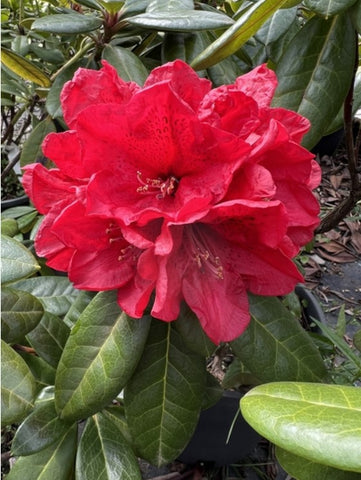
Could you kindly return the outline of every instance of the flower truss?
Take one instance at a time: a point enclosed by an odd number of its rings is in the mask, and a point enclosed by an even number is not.
[[[318,223],[319,205],[312,192],[319,182],[320,172],[312,154],[299,144],[310,123],[295,112],[270,106],[277,82],[274,72],[263,65],[236,79],[234,84],[213,88],[207,79],[201,78],[184,62],[177,60],[152,70],[143,87],[122,80],[112,66],[105,62],[99,71],[79,69],[72,80],[65,85],[61,94],[63,114],[69,131],[48,134],[43,145],[44,154],[57,166],[49,170],[39,163],[25,167],[23,185],[39,212],[45,215],[35,243],[37,253],[46,258],[50,267],[67,272],[76,288],[96,291],[118,289],[118,304],[131,316],[140,318],[152,297],[151,315],[166,322],[177,319],[183,300],[194,311],[206,333],[216,343],[233,340],[244,331],[250,320],[247,292],[270,296],[288,294],[302,278],[292,260],[302,246],[310,240]]]

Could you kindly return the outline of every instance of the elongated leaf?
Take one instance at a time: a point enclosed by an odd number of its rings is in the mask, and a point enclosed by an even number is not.
[[[55,379],[56,370],[52,367],[40,357],[35,355],[31,353],[21,351],[19,354],[24,360],[29,368],[35,379],[37,383],[37,386],[45,387],[50,385],[54,385]]]
[[[286,471],[291,475],[298,480],[360,480],[360,475],[357,473],[333,468],[319,463],[313,462],[278,447],[276,447],[276,455],[277,459],[285,471]]]
[[[290,452],[312,461],[343,470],[361,472],[361,400],[360,389],[356,387],[335,385],[288,382],[280,382],[261,385],[256,387],[246,394],[241,401],[241,410],[244,417],[249,424],[262,435],[274,443]]]
[[[187,444],[195,428],[202,403],[205,384],[205,363],[203,358],[187,349],[180,336],[172,325],[164,322],[154,320],[151,326],[148,340],[142,357],[134,374],[125,387],[124,394],[126,417],[138,454],[151,463],[158,466],[167,463],[177,457]]]
[[[26,334],[35,328],[42,318],[44,311],[42,304],[37,298],[27,292],[23,292],[9,288],[6,288],[2,291],[1,306],[2,313],[1,318],[1,336],[6,342],[11,343],[18,341],[24,338]]]
[[[148,75],[148,71],[138,56],[137,56],[128,49],[117,46],[106,45],[103,50],[102,57],[115,67],[120,77],[125,81],[134,81],[139,85],[143,85]]]
[[[151,0],[145,11],[152,13],[162,11],[171,13],[175,11],[184,10],[190,10],[194,8],[194,4],[193,0]]]
[[[72,328],[75,324],[81,314],[84,310],[89,304],[96,294],[96,292],[83,291],[79,291],[77,296],[75,300],[66,314],[64,318],[64,322],[68,327]]]
[[[279,83],[273,101],[273,106],[283,107],[296,111],[310,120],[312,127],[303,140],[303,145],[307,148],[312,148],[326,132],[330,124],[340,109],[351,83],[353,73],[355,44],[355,36],[351,21],[348,17],[339,15],[327,21],[319,17],[314,17],[293,37],[276,68],[276,72]]]
[[[254,35],[267,19],[277,11],[288,0],[258,0],[225,32],[212,44],[193,60],[191,66],[197,70],[209,67],[224,59],[238,50],[248,39]]]
[[[72,286],[67,277],[59,276],[46,276],[44,277],[36,277],[20,281],[14,284],[13,287],[17,289],[26,291],[37,297],[42,303],[47,312],[60,316],[66,314],[72,303],[75,299],[78,293],[78,291]]]
[[[73,34],[86,33],[94,30],[98,28],[102,25],[102,20],[94,16],[72,13],[70,14],[59,14],[46,16],[36,19],[32,24],[32,30],[43,32],[66,34]]]
[[[48,363],[55,368],[56,368],[62,354],[65,344],[70,333],[69,327],[58,317],[50,313],[46,312],[37,327],[30,332],[27,336],[27,339],[39,355]]]
[[[208,358],[215,350],[216,346],[207,336],[202,328],[198,319],[189,307],[184,304],[178,317],[178,320],[173,324],[182,337],[184,342],[191,351]]]
[[[259,297],[250,295],[251,322],[246,331],[237,339],[231,342],[232,349],[236,355],[253,374],[261,381],[266,382],[279,380],[318,381],[325,377],[326,371],[322,359],[317,349],[314,345],[310,337],[303,329],[299,323],[276,297]]]
[[[112,422],[109,418],[101,414],[98,414],[88,419],[80,442],[76,462],[76,480],[141,480],[141,475],[137,459],[129,444],[123,436],[121,431],[118,427],[117,423]]]
[[[78,321],[72,330],[59,363],[56,380],[56,407],[62,418],[68,421],[84,418],[100,410],[119,394],[133,372],[142,353],[149,329],[150,317],[145,316],[141,319],[132,319],[120,310],[116,300],[116,292],[112,291],[98,294],[80,316]]]
[[[42,403],[36,407],[32,413],[27,417],[17,430],[11,446],[13,455],[18,456],[27,456],[38,452],[54,443],[68,432],[69,428],[69,424],[59,419],[55,409],[54,400],[50,400]]]
[[[40,268],[35,258],[30,251],[19,242],[12,238],[1,234],[1,278],[2,284],[10,283],[29,276],[39,270]]]
[[[286,33],[293,23],[296,17],[297,13],[297,8],[293,8],[291,9],[285,9],[277,10],[262,26],[257,32],[255,36],[258,40],[262,42],[266,46],[267,46],[279,40],[280,37]]]
[[[354,4],[356,0],[304,0],[304,6],[314,12],[323,16],[327,19],[332,16],[342,13]]]
[[[56,128],[50,117],[47,117],[36,126],[29,136],[25,142],[23,146],[22,151],[20,158],[20,163],[22,167],[30,163],[35,163],[38,161],[43,159],[44,155],[43,155],[41,146],[44,139],[47,134],[51,132],[55,132]]]
[[[33,408],[33,404],[35,393],[35,380],[24,360],[7,344],[1,340],[1,421],[2,425],[9,425],[15,422],[21,421],[29,412]]]
[[[152,13],[146,13],[135,16],[128,19],[129,23],[136,26],[149,29],[163,31],[190,32],[206,30],[213,30],[230,27],[235,22],[229,17],[221,13],[215,13],[207,11],[191,10],[180,10],[179,11],[165,12],[161,11]]]
[[[29,61],[23,57],[14,52],[4,48],[2,50],[1,62],[12,71],[24,79],[35,83],[43,87],[48,87],[52,84],[50,80],[45,73],[36,66]]]
[[[73,468],[73,464],[76,450],[77,436],[77,426],[75,425],[68,429],[66,433],[61,436],[59,440],[55,443],[37,453],[27,456],[19,457],[7,477],[7,480],[69,480]]]

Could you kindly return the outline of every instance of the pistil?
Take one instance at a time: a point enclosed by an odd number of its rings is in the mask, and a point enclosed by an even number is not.
[[[138,170],[137,175],[138,182],[142,185],[137,188],[137,192],[142,194],[149,195],[155,195],[157,199],[163,199],[167,196],[174,195],[179,182],[175,176],[171,176],[164,180],[159,177],[155,179],[150,178],[146,178],[144,182],[142,177],[142,173]]]

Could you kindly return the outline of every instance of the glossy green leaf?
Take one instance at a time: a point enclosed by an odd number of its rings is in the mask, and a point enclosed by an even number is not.
[[[332,16],[339,14],[343,12],[349,8],[354,4],[356,0],[304,0],[305,7],[309,9],[313,12],[323,16],[327,19]]]
[[[27,339],[32,346],[41,357],[48,363],[55,368],[56,368],[62,354],[65,344],[70,333],[70,328],[57,316],[46,312],[38,325],[27,335]]]
[[[245,332],[238,338],[231,342],[232,349],[236,355],[244,364],[250,372],[263,382],[287,380],[310,381],[319,381],[325,376],[326,370],[322,358],[310,337],[300,324],[276,297],[258,297],[250,294],[249,299],[250,303],[251,321]]]
[[[56,65],[60,65],[65,63],[65,58],[61,50],[54,48],[45,48],[36,44],[37,43],[31,43],[30,48],[32,52],[36,55],[36,57],[46,62]]]
[[[43,71],[29,61],[23,57],[14,52],[4,48],[2,48],[1,62],[8,68],[22,78],[28,80],[37,84],[44,87],[48,87],[51,85],[51,81]]]
[[[26,418],[18,428],[14,437],[11,449],[14,456],[25,456],[37,453],[55,442],[60,438],[66,434],[69,429],[69,424],[59,419],[55,409],[54,400],[50,400],[42,403],[36,407],[32,413]]]
[[[356,113],[361,107],[361,67],[359,67],[356,73],[354,84],[353,100],[352,105],[352,114],[354,117]],[[329,126],[325,134],[326,135],[330,134],[344,127],[344,109],[342,105],[338,113],[332,122]],[[360,17],[361,15],[361,7],[360,9]]]
[[[142,353],[149,329],[150,317],[145,316],[141,319],[132,319],[119,309],[116,298],[116,291],[100,292],[84,311],[73,328],[66,344],[58,367],[56,381],[56,406],[62,418],[69,421],[84,418],[98,411],[105,406],[118,395],[133,372]]]
[[[353,23],[359,35],[361,34],[361,0],[357,0],[354,4],[350,10],[350,15]]]
[[[12,238],[1,234],[1,280],[2,284],[10,283],[29,276],[38,271],[40,267],[35,258],[29,250],[19,242]]]
[[[8,209],[1,213],[2,218],[10,218],[17,219],[23,216],[33,212],[35,211],[34,207],[28,206],[15,206],[17,207],[12,207]]]
[[[34,128],[22,147],[22,152],[20,158],[20,163],[21,167],[31,163],[35,163],[44,158],[41,145],[44,139],[48,133],[55,132],[56,128],[50,117],[48,117],[43,120]]]
[[[74,74],[77,69],[86,65],[83,59],[79,61],[72,64],[66,68],[60,73],[56,77],[51,87],[47,96],[45,105],[47,111],[52,118],[57,118],[62,117],[62,111],[60,101],[60,93],[65,83],[73,78]]]
[[[19,354],[24,360],[28,366],[35,379],[37,383],[37,388],[45,387],[50,385],[54,385],[55,379],[56,369],[52,367],[39,356],[32,354],[34,353],[22,352],[22,350]]]
[[[172,13],[160,11],[152,13],[146,13],[131,17],[128,20],[130,24],[142,28],[164,31],[191,32],[205,30],[210,30],[223,29],[233,25],[234,21],[229,17],[221,13],[216,13],[207,11],[193,10],[180,10],[170,12]]]
[[[129,430],[125,415],[125,411],[124,406],[118,403],[109,406],[102,410],[102,414],[106,417],[110,419],[111,422],[116,424],[118,429],[120,430],[123,436],[128,442],[128,443],[132,443],[132,439]]]
[[[191,309],[185,304],[183,304],[177,320],[174,324],[175,327],[182,337],[183,340],[189,349],[196,353],[205,357],[209,357],[216,350],[216,346],[208,337],[201,326],[197,317]]]
[[[171,13],[175,11],[186,10],[191,10],[194,8],[194,4],[193,0],[150,0],[148,5],[146,11],[152,13],[160,11],[167,12]]]
[[[45,276],[43,277],[36,277],[22,280],[13,285],[17,289],[26,291],[37,297],[42,303],[46,311],[55,315],[65,315],[78,293],[78,292],[69,281],[67,277],[59,276]]]
[[[31,455],[19,457],[15,463],[7,477],[7,480],[69,480],[72,471],[76,451],[77,437],[77,426],[75,425],[68,429],[66,433],[61,436],[59,440],[55,443],[37,453]]]
[[[35,31],[64,34],[77,34],[90,32],[98,28],[102,25],[102,20],[94,16],[75,13],[71,13],[69,14],[59,14],[46,16],[36,19],[33,23],[31,28]]]
[[[261,385],[256,387],[246,394],[241,401],[241,408],[242,414],[248,423],[263,436],[280,447],[290,452],[314,462],[340,469],[361,472],[361,396],[359,388],[350,386],[289,382],[279,382]]]
[[[353,339],[353,343],[356,349],[360,352],[361,352],[361,329],[360,329],[354,334]]]
[[[215,64],[237,51],[249,38],[253,36],[269,17],[275,13],[287,0],[258,0],[225,32],[199,55],[193,61],[191,65],[195,70],[203,69]]]
[[[255,37],[266,46],[278,41],[291,27],[296,17],[297,13],[297,8],[290,9],[285,9],[277,10],[261,27],[256,33]]]
[[[138,56],[131,52],[129,49],[117,46],[107,45],[103,48],[102,58],[108,61],[111,65],[115,67],[119,75],[123,80],[128,82],[133,81],[139,85],[143,85],[148,75],[148,71]]]
[[[143,458],[155,465],[165,464],[174,459],[184,449],[192,434],[197,422],[203,399],[206,372],[204,358],[188,350],[172,324],[154,320],[151,326],[148,339],[141,359],[135,372],[127,384],[124,391],[124,401],[127,420],[137,453]]]
[[[64,318],[64,322],[70,329],[74,326],[81,314],[84,310],[89,304],[96,294],[96,292],[84,291],[79,291],[76,298],[69,309]]]
[[[288,45],[279,63],[275,68],[279,83],[273,101],[273,106],[287,108],[297,112],[310,120],[312,128],[305,136],[302,143],[307,148],[312,148],[326,132],[330,124],[340,109],[351,83],[353,73],[355,44],[355,36],[351,21],[348,17],[339,15],[327,21],[319,17],[314,17],[296,34]]]
[[[76,462],[76,480],[141,480],[141,475],[138,462],[136,457],[130,446],[123,436],[121,431],[118,427],[117,423],[111,421],[108,417],[101,414],[97,414],[88,419],[79,445]]]
[[[1,307],[2,312],[1,319],[1,338],[9,343],[13,343],[19,341],[25,337],[25,335],[36,327],[42,318],[44,311],[43,307],[40,301],[31,294],[10,288],[5,288],[2,290]]]
[[[360,474],[353,472],[337,469],[311,461],[280,448],[281,447],[276,447],[276,456],[278,461],[284,470],[288,472],[292,477],[298,480],[360,480]]]
[[[32,409],[35,395],[35,380],[24,360],[7,344],[1,340],[1,421],[2,425],[9,425],[13,423],[21,421]]]

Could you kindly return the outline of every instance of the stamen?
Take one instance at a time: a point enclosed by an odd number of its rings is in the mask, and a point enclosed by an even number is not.
[[[144,182],[142,177],[142,173],[139,171],[137,171],[137,177],[138,181],[141,185],[136,190],[138,193],[150,195],[156,195],[156,199],[164,199],[168,195],[174,195],[177,185],[179,182],[176,177],[172,176],[164,180],[158,177],[157,179],[152,179],[147,177]]]
[[[191,247],[191,251],[193,259],[197,264],[198,267],[204,274],[207,270],[218,279],[224,279],[223,271],[223,267],[219,256],[215,255],[209,245],[206,237],[200,230],[191,228],[189,230],[189,238]]]

